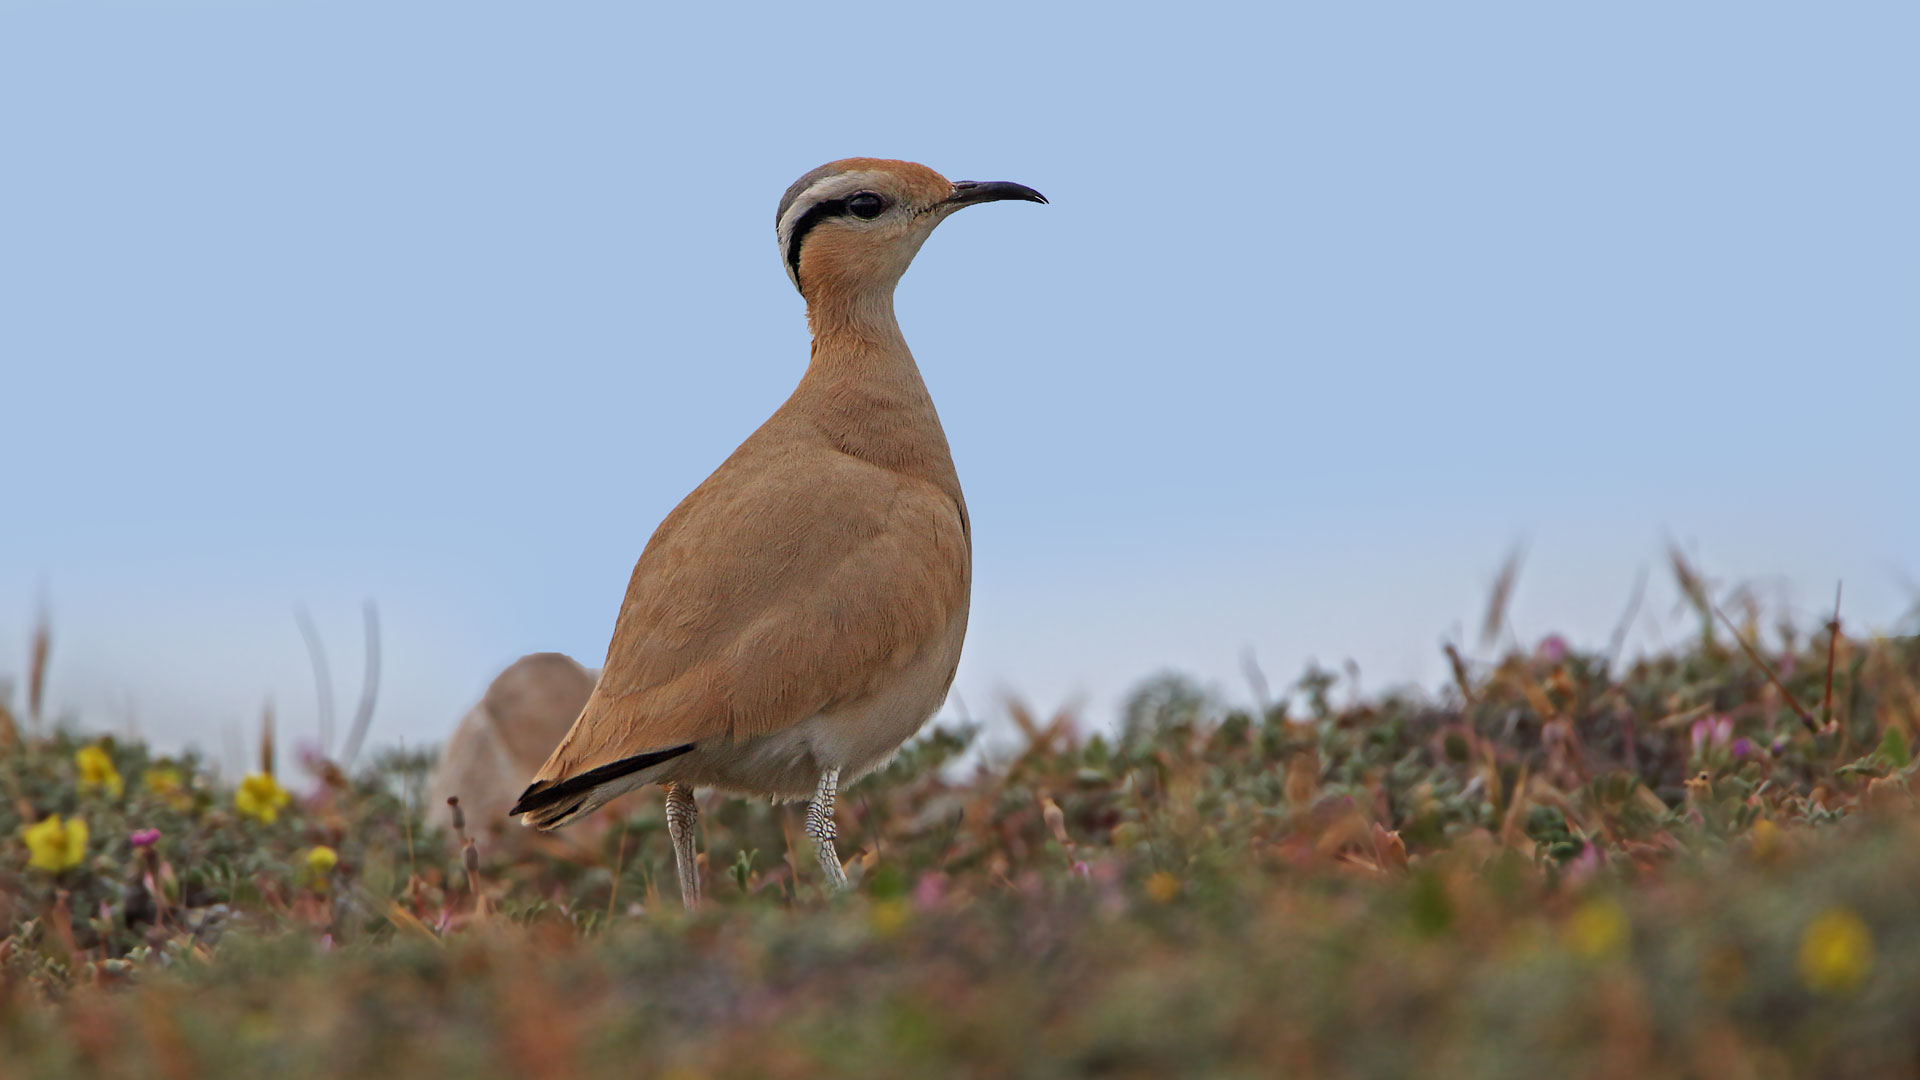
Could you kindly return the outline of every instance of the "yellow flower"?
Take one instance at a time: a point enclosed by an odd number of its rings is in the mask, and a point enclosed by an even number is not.
[[[1872,938],[1868,928],[1857,915],[1844,908],[1835,908],[1824,913],[1809,923],[1802,935],[1798,956],[1799,972],[1804,982],[1814,990],[1827,993],[1847,993],[1864,981],[1872,966]]]
[[[271,824],[277,820],[279,810],[290,802],[290,794],[268,773],[253,773],[244,778],[235,794],[235,805],[239,812],[263,823]]]
[[[57,873],[79,865],[84,859],[89,834],[86,822],[78,817],[64,822],[58,815],[53,815],[23,830],[30,854],[29,866],[50,873]]]
[[[147,769],[142,775],[142,785],[163,802],[177,810],[185,810],[191,808],[193,800],[179,771],[173,767],[160,766]]]
[[[309,849],[305,856],[305,862],[311,884],[316,891],[324,892],[328,890],[331,874],[339,862],[336,850],[324,845],[320,845]]]
[[[124,790],[123,780],[114,765],[110,756],[102,746],[96,744],[81,748],[75,754],[75,761],[79,771],[79,781],[82,788],[103,788],[113,800],[120,798]]]
[[[1561,930],[1562,940],[1570,950],[1589,960],[1601,959],[1622,949],[1628,942],[1630,930],[1629,918],[1617,902],[1606,899],[1594,899],[1584,903],[1568,917]]]
[[[1149,876],[1144,883],[1144,888],[1148,897],[1157,903],[1166,904],[1176,898],[1181,890],[1181,883],[1175,875],[1165,871],[1159,871]]]
[[[324,876],[330,873],[336,866],[338,862],[338,855],[331,847],[320,845],[310,849],[305,857],[309,869],[318,876]]]

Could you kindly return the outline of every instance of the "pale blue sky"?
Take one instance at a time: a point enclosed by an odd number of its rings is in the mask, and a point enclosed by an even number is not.
[[[1100,718],[1134,680],[1166,665],[1191,670],[1244,698],[1240,656],[1250,648],[1279,685],[1308,659],[1357,659],[1371,684],[1439,678],[1438,639],[1477,619],[1490,575],[1517,537],[1530,544],[1515,628],[1600,641],[1669,534],[1726,578],[1754,577],[1810,620],[1841,577],[1859,625],[1888,627],[1914,601],[1899,575],[1919,576],[1920,193],[1920,8],[1910,4],[1352,4],[1033,8],[983,4],[718,6],[615,3],[0,3],[0,493],[0,677],[18,673],[41,595],[57,619],[54,702],[90,721],[213,746],[271,695],[292,732],[312,730],[312,689],[291,606],[312,607],[352,697],[360,599],[376,597],[388,623],[381,737],[436,741],[501,665],[526,650],[561,649],[597,665],[631,564],[657,520],[788,394],[807,357],[802,308],[777,262],[772,209],[793,177],[841,155],[906,156],[958,178],[1020,180],[1054,201],[970,210],[941,229],[901,287],[899,314],[945,419],[976,523],[976,614],[957,688],[975,715],[1012,689],[1048,706],[1080,694]],[[1682,634],[1662,582],[1639,640]]]

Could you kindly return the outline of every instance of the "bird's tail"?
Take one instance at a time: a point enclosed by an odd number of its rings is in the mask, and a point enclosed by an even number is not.
[[[636,755],[557,780],[537,780],[530,785],[511,809],[508,815],[521,817],[523,823],[545,832],[567,825],[595,811],[612,799],[649,781],[644,771],[693,750],[695,744],[689,743],[673,748]]]

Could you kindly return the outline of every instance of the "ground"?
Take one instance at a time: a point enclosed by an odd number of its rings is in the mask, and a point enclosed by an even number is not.
[[[702,821],[708,905],[694,916],[680,910],[659,801],[645,798],[612,828],[527,847],[469,825],[474,845],[421,827],[422,757],[389,756],[346,774],[317,760],[302,775],[220,780],[193,759],[161,760],[141,746],[11,714],[0,738],[0,1079],[38,1077],[809,1077],[997,1076],[1658,1077],[1915,1076],[1920,1061],[1920,824],[1910,791],[1920,710],[1920,641],[1739,625],[1703,608],[1699,632],[1683,650],[1630,663],[1554,639],[1483,662],[1458,657],[1456,683],[1441,694],[1357,698],[1337,676],[1310,670],[1283,704],[1222,705],[1176,677],[1145,684],[1111,735],[1068,715],[1044,722],[1014,708],[1018,745],[980,751],[970,730],[933,729],[840,802],[841,841],[854,889],[825,895],[795,808],[710,798]]]

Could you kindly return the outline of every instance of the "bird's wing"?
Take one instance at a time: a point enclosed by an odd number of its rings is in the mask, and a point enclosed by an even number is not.
[[[967,600],[970,570],[968,525],[961,500],[928,481],[899,474],[828,448],[811,445],[758,456],[745,446],[663,520],[634,569],[598,686],[576,722],[535,779],[554,782],[634,757],[709,740],[737,740],[772,733],[874,691],[943,637]]]

